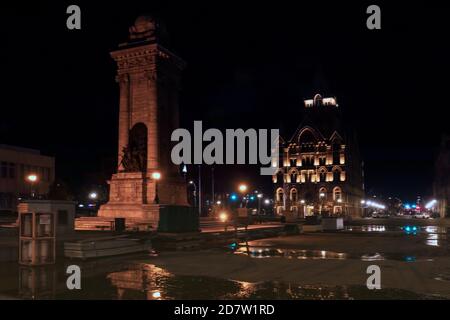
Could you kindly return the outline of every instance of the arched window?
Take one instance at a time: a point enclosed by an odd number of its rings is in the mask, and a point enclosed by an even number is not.
[[[340,180],[341,171],[342,171],[340,167],[336,166],[335,167],[334,166],[332,170],[333,172],[333,181],[335,182],[339,182]]]
[[[323,167],[319,169],[319,179],[320,177],[319,181],[322,182],[326,182],[326,176],[327,172],[326,168]]]
[[[295,183],[297,182],[297,178],[298,174],[299,174],[297,169],[291,169],[289,172],[290,177],[290,181],[291,183]]]
[[[297,196],[297,190],[296,188],[292,188],[290,192],[290,200],[293,202],[297,202],[298,197]]]
[[[277,200],[278,202],[282,202],[284,199],[284,192],[282,188],[279,188],[277,191]]]
[[[340,187],[335,187],[333,190],[333,197],[334,201],[341,201],[342,199],[342,191]]]
[[[314,106],[318,106],[322,105],[322,96],[320,94],[316,94],[313,99],[314,103]]]
[[[325,187],[321,187],[319,190],[319,195],[318,195],[320,200],[326,200],[327,196],[327,191]]]

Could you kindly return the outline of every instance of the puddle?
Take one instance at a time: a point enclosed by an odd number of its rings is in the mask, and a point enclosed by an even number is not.
[[[435,226],[419,226],[411,224],[411,225],[398,226],[384,225],[371,225],[349,226],[345,226],[344,229],[346,231],[372,232],[402,231],[407,234],[418,233],[424,233],[447,234],[449,231],[447,227]]]
[[[320,250],[308,250],[286,249],[267,247],[251,246],[247,246],[244,244],[232,244],[228,246],[235,254],[247,255],[252,258],[274,258],[278,257],[290,259],[316,259],[323,260],[332,259],[337,260],[356,259],[364,261],[369,261],[392,260],[408,262],[425,261],[433,261],[432,259],[424,258],[419,259],[415,256],[398,254],[391,254],[369,253],[358,255],[339,252]]]
[[[81,280],[82,290],[68,290],[65,286],[66,275],[60,267],[20,268],[15,267],[16,273],[9,275],[14,278],[9,289],[4,288],[4,282],[0,286],[0,297],[5,298],[38,299],[115,299],[134,300],[207,299],[309,299],[313,300],[336,299],[426,299],[437,298],[398,289],[369,290],[364,286],[338,286],[304,285],[288,282],[271,281],[255,283],[246,282],[199,276],[189,276],[175,275],[162,268],[146,263],[123,263],[117,270],[110,272],[109,268],[101,263],[96,263],[95,273],[88,272]]]
[[[429,246],[440,246],[447,242],[448,238],[449,228],[445,227],[437,226],[420,226],[412,225],[398,226],[376,225],[364,225],[360,226],[347,226],[343,229],[348,232],[367,232],[369,233],[396,232],[405,234],[407,236],[415,236],[419,235],[425,237],[425,244]]]
[[[450,273],[448,274],[441,274],[437,275],[434,279],[440,281],[450,282]]]

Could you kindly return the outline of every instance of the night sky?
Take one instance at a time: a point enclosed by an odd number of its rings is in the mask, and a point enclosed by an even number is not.
[[[152,13],[164,20],[170,34],[170,49],[186,61],[180,107],[182,127],[191,128],[193,120],[203,120],[203,128],[280,128],[284,137],[289,138],[301,122],[303,99],[310,98],[319,91],[325,96],[335,96],[347,119],[356,129],[365,165],[366,192],[412,200],[418,195],[430,196],[434,170],[434,163],[441,134],[449,128],[446,110],[450,105],[448,84],[450,50],[447,13],[440,3],[397,1],[395,6],[378,2],[382,12],[382,29],[373,31],[366,29],[366,7],[373,2],[355,4],[313,1],[253,1],[244,6],[241,1],[212,1],[203,3],[140,1],[106,2],[54,1],[56,3],[0,5],[0,65],[2,76],[0,108],[0,143],[36,148],[56,157],[57,177],[68,183],[75,192],[93,183],[102,183],[113,172],[117,149],[118,87],[114,80],[116,66],[108,54],[120,43],[126,41],[129,28],[139,14]],[[270,191],[270,178],[258,176],[259,167],[216,167],[218,191],[227,191],[240,180],[254,181],[254,188]],[[66,6],[77,3],[82,9],[82,29],[71,31],[66,28]]]

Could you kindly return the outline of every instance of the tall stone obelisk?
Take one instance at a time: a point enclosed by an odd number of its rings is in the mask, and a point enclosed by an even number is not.
[[[129,38],[127,42],[119,45],[119,48],[110,54],[116,62],[118,67],[116,80],[119,84],[120,96],[118,156],[118,169],[109,182],[110,186],[109,202],[101,206],[97,216],[104,217],[119,217],[150,220],[157,222],[159,218],[159,206],[164,205],[173,205],[188,206],[186,184],[179,172],[179,168],[170,161],[171,145],[170,139],[172,131],[178,127],[178,100],[181,72],[185,64],[182,60],[163,46],[166,40],[163,27],[152,17],[142,16],[136,19],[135,23],[129,30]],[[160,180],[155,180],[155,173],[160,174]]]

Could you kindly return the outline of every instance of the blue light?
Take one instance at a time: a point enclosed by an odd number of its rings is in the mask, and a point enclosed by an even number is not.
[[[411,227],[410,226],[406,226],[405,229],[406,232],[410,232],[411,231]]]
[[[236,194],[231,194],[230,199],[233,201],[237,200],[237,198],[238,198]]]
[[[235,250],[237,248],[237,244],[238,243],[234,242],[228,245],[228,246],[231,250]]]
[[[250,196],[250,200],[252,201],[256,198],[254,196]]]
[[[415,209],[416,207],[416,205],[411,205],[413,206],[411,207]]]
[[[415,226],[413,226],[412,229],[413,231],[417,231],[417,227]]]
[[[408,204],[405,204],[404,207],[405,209],[409,209],[412,207]]]

